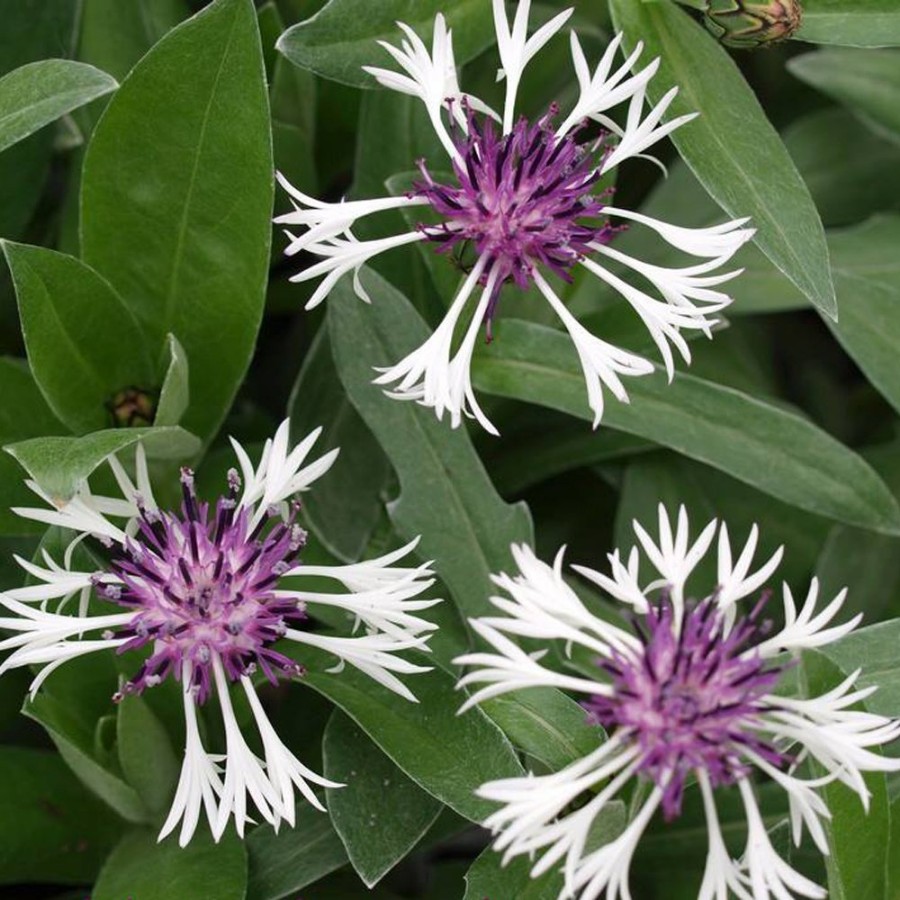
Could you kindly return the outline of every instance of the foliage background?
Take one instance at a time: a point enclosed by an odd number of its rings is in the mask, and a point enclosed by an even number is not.
[[[39,532],[7,511],[27,498],[20,468],[62,497],[109,452],[146,437],[162,486],[180,462],[201,463],[201,486],[216,492],[228,463],[227,434],[252,445],[266,438],[288,410],[296,437],[324,424],[325,443],[343,448],[339,465],[308,497],[303,513],[314,536],[307,558],[357,560],[422,532],[421,554],[438,560],[443,592],[433,674],[417,679],[415,708],[353,677],[317,675],[267,696],[280,731],[304,761],[349,786],[328,796],[329,817],[299,806],[297,828],[178,847],[156,843],[153,829],[171,798],[182,740],[173,685],[112,707],[117,661],[86,659],[67,665],[19,715],[29,677],[16,671],[0,678],[0,880],[15,897],[275,898],[555,898],[554,876],[530,884],[522,864],[503,869],[472,824],[487,811],[471,792],[482,780],[529,767],[564,765],[594,740],[574,702],[552,691],[509,697],[458,719],[449,661],[468,640],[463,617],[486,610],[488,573],[507,567],[510,542],[532,539],[545,558],[566,542],[570,561],[598,565],[612,546],[628,546],[631,519],[652,520],[657,502],[686,505],[696,520],[722,515],[737,536],[759,522],[765,551],[786,543],[785,578],[799,588],[815,573],[829,594],[850,585],[849,613],[864,610],[868,627],[828,653],[803,660],[806,680],[821,687],[864,663],[878,713],[900,715],[900,544],[900,367],[900,49],[900,10],[895,0],[807,0],[805,24],[794,41],[762,52],[728,52],[671,0],[580,0],[574,21],[590,53],[597,55],[615,28],[663,59],[656,97],[674,82],[683,89],[673,113],[701,111],[667,152],[668,179],[646,164],[630,164],[619,179],[617,202],[686,226],[751,214],[759,235],[743,255],[727,329],[692,346],[696,361],[668,387],[659,374],[630,384],[631,406],[609,404],[602,428],[593,433],[574,352],[531,296],[507,296],[494,343],[477,354],[476,380],[504,437],[452,431],[415,406],[388,402],[370,382],[372,366],[400,358],[440,319],[458,273],[418,248],[395,252],[365,276],[375,303],[364,307],[343,284],[316,313],[301,312],[307,286],[291,286],[269,220],[287,201],[273,195],[273,165],[307,192],[330,198],[400,191],[417,157],[435,152],[424,115],[412,100],[372,88],[359,65],[384,62],[374,38],[393,38],[395,18],[426,30],[438,9],[451,19],[466,89],[491,96],[496,65],[488,0],[332,0],[312,22],[323,0],[193,0],[0,0],[0,106],[0,234],[7,266],[0,279],[0,439],[13,449],[0,460],[0,580],[7,587],[22,579],[10,556],[61,546],[62,534]],[[900,785],[874,776],[871,817],[833,789],[832,861],[789,847],[785,810],[777,793],[761,789],[769,823],[795,862],[828,882],[833,898],[900,899]],[[698,809],[650,835],[636,869],[641,900],[692,898],[705,851]],[[558,40],[536,61],[519,97],[526,113],[573,99],[574,84],[564,40]],[[574,283],[565,299],[608,340],[639,349],[647,339],[599,285]],[[663,263],[664,250],[626,232],[622,249]],[[126,388],[151,409],[128,420]],[[612,835],[627,815],[620,806],[603,822]],[[561,2],[536,4],[537,17],[548,17]],[[737,819],[726,832],[740,846]],[[600,609],[606,601],[577,586]]]

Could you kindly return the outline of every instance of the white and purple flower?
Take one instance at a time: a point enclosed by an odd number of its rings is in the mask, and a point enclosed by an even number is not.
[[[304,669],[286,648],[316,648],[336,657],[335,673],[348,664],[411,702],[416,698],[399,676],[428,671],[399,655],[406,649],[424,650],[435,625],[416,614],[440,601],[419,597],[433,582],[428,563],[409,567],[398,564],[414,550],[415,542],[379,558],[342,566],[305,565],[299,558],[308,536],[297,523],[297,496],[328,470],[337,456],[336,450],[310,462],[307,458],[320,428],[290,451],[287,421],[265,445],[259,465],[254,467],[244,448],[232,441],[240,468],[228,471],[228,491],[212,505],[198,498],[190,470],[181,470],[182,503],[179,511],[162,510],[155,502],[143,449],[137,448],[135,484],[115,455],[107,459],[123,496],[109,497],[93,494],[86,480],[68,503],[57,504],[31,481],[29,485],[50,507],[16,509],[18,515],[78,532],[60,564],[45,553],[42,565],[16,558],[35,583],[0,595],[0,628],[14,633],[0,642],[0,649],[12,651],[0,666],[0,672],[23,666],[41,667],[31,686],[32,696],[48,676],[68,660],[97,651],[144,651],[144,660],[114,696],[115,701],[151,688],[170,677],[181,683],[186,727],[186,744],[181,776],[160,840],[179,826],[182,847],[192,838],[203,809],[217,841],[232,818],[240,835],[248,821],[248,795],[264,819],[277,828],[281,821],[295,822],[295,789],[312,805],[323,808],[312,787],[341,787],[304,766],[277,735],[255,691],[254,676],[258,673],[273,683],[303,675]],[[318,605],[343,610],[364,633],[344,637],[303,628],[308,608]],[[209,754],[201,741],[197,708],[216,696],[225,728],[225,756]],[[265,756],[261,759],[248,747],[230,699],[233,687],[248,701]],[[98,572],[73,569],[75,547],[91,538],[100,541],[112,560]],[[336,591],[323,593],[318,582],[325,578],[336,584]],[[66,609],[77,595],[80,604],[74,613]],[[313,590],[303,588],[303,579],[314,579]]]
[[[782,551],[751,572],[758,536],[755,526],[736,562],[724,523],[718,530],[718,584],[698,601],[685,596],[687,580],[711,545],[719,525],[713,520],[691,544],[686,513],[682,507],[674,533],[664,509],[660,507],[658,544],[636,523],[638,541],[654,572],[644,584],[640,573],[641,553],[635,547],[624,562],[617,551],[609,556],[611,575],[576,566],[578,572],[628,608],[629,630],[592,614],[562,577],[562,550],[551,567],[538,560],[527,546],[513,547],[520,574],[493,578],[505,595],[491,598],[502,615],[472,620],[476,632],[492,649],[464,655],[455,661],[470,668],[459,684],[479,686],[462,709],[505,692],[536,686],[553,686],[582,695],[590,720],[602,725],[609,736],[595,751],[558,772],[486,783],[478,794],[501,805],[484,824],[496,834],[494,847],[508,858],[523,854],[538,858],[531,873],[537,876],[559,865],[565,873],[564,897],[630,899],[629,870],[640,838],[658,809],[667,821],[680,815],[685,789],[696,783],[706,816],[709,852],[698,900],[824,898],[827,892],[780,858],[771,843],[752,789],[753,770],[777,783],[787,794],[794,841],[798,844],[805,827],[822,853],[829,853],[824,824],[831,815],[818,789],[834,781],[845,784],[868,806],[864,771],[900,771],[900,760],[885,758],[870,749],[900,737],[900,723],[853,708],[876,689],[856,689],[857,671],[825,695],[797,699],[777,692],[784,670],[796,663],[790,654],[838,641],[858,624],[859,618],[834,626],[846,591],[817,611],[818,586],[815,580],[799,611],[788,586],[783,587],[784,626],[776,631],[763,617],[768,591],[744,613],[739,602],[758,592],[778,568]],[[621,834],[601,847],[592,842],[591,828],[607,807],[635,778],[646,786],[639,807]],[[596,678],[544,666],[543,652],[527,653],[512,638],[563,642],[569,655],[576,645],[596,657]],[[736,787],[746,815],[747,843],[741,859],[732,859],[725,845],[715,798],[716,789]],[[814,762],[815,776],[801,773],[806,762]]]
[[[275,222],[306,229],[298,235],[287,229],[289,257],[304,251],[320,260],[291,278],[294,282],[323,278],[306,307],[318,305],[343,275],[352,273],[357,296],[369,300],[359,278],[360,268],[380,252],[423,241],[448,255],[465,245],[474,248],[475,261],[439,327],[425,344],[375,378],[395,398],[419,401],[458,426],[464,414],[476,418],[487,431],[497,433],[475,398],[469,370],[477,334],[484,325],[489,341],[504,285],[535,286],[556,312],[573,341],[584,373],[595,428],[602,418],[605,388],[621,401],[629,399],[621,378],[654,372],[651,361],[590,334],[566,306],[547,276],[571,281],[575,270],[581,267],[623,296],[642,320],[663,359],[670,381],[674,374],[673,346],[687,363],[691,352],[681,330],[695,330],[710,336],[717,315],[732,299],[715,288],[739,273],[718,271],[752,235],[743,219],[700,230],[674,226],[610,204],[610,190],[598,190],[598,181],[628,159],[643,158],[648,149],[694,116],[686,115],[661,123],[678,89],[645,112],[647,85],[658,69],[658,59],[632,74],[641,46],[617,67],[614,63],[622,38],[616,36],[592,73],[575,32],[571,33],[571,51],[579,89],[579,99],[557,127],[556,105],[535,122],[515,118],[516,100],[523,71],[534,55],[564,26],[572,11],[561,12],[528,37],[529,0],[520,0],[511,25],[503,0],[493,0],[493,13],[506,93],[502,116],[458,88],[451,33],[441,15],[436,16],[431,52],[412,29],[400,23],[405,36],[400,48],[381,42],[403,72],[365,67],[383,86],[421,99],[453,168],[449,181],[433,176],[425,160],[418,163],[422,177],[405,197],[330,203],[309,197],[278,176],[295,207]],[[615,233],[628,222],[651,228],[663,240],[697,261],[680,268],[663,268],[631,257],[610,246]],[[358,219],[384,210],[429,207],[439,220],[404,234],[359,242],[350,230]],[[652,287],[655,297],[616,274],[629,270]],[[624,126],[610,118],[610,111],[624,102],[628,106]],[[469,322],[455,351],[454,336],[461,319]]]

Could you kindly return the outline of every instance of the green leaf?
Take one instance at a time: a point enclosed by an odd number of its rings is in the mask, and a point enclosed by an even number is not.
[[[350,400],[374,434],[396,470],[400,484],[399,497],[389,505],[390,516],[400,534],[407,540],[421,534],[420,554],[436,560],[436,569],[463,614],[471,617],[491,610],[488,598],[490,574],[510,566],[512,542],[533,542],[530,516],[524,504],[508,505],[497,495],[464,429],[451,430],[447,422],[438,422],[432,411],[386,398],[380,388],[372,384],[373,367],[394,363],[428,338],[427,328],[406,299],[376,274],[364,272],[364,284],[373,301],[371,306],[359,302],[348,283],[339,284],[328,300],[328,323],[337,370]]]
[[[884,483],[862,458],[798,415],[741,392],[679,372],[671,386],[662,371],[629,381],[630,404],[610,401],[604,413],[604,426],[629,432],[704,462],[781,500],[820,515],[890,534],[900,531],[900,509]],[[589,420],[592,416],[587,406],[583,376],[571,341],[562,332],[525,322],[506,320],[499,325],[498,337],[486,352],[477,354],[473,367],[473,382],[484,391],[544,405]]]
[[[394,763],[372,743],[358,725],[341,713],[335,712],[330,719],[323,738],[324,776],[345,786],[327,791],[328,807],[334,827],[340,836],[354,869],[370,889],[419,842],[440,814],[442,805],[401,772]]]
[[[855,792],[839,782],[833,781],[823,786],[821,792],[831,814],[831,820],[825,823],[831,852],[825,859],[828,874],[829,896],[833,900],[854,900],[864,898],[886,898],[890,837],[890,813],[887,792],[887,780],[884,772],[871,772],[864,775],[870,797],[868,813]],[[807,696],[820,696],[836,686],[849,675],[816,651],[803,653],[802,664]],[[814,772],[819,772],[821,767],[813,766]]]
[[[862,673],[857,683],[860,688],[877,686],[878,690],[866,700],[866,708],[874,713],[895,718],[900,716],[900,658],[897,653],[897,648],[900,644],[900,618],[858,629],[835,643],[822,647],[820,652],[844,671],[850,673],[862,667]]]
[[[154,426],[171,426],[179,423],[189,403],[189,363],[185,351],[175,336],[170,334],[167,338],[169,363],[161,388],[154,419]]]
[[[554,900],[563,895],[563,879],[558,869],[552,869],[537,879],[532,878],[530,871],[535,863],[526,857],[517,857],[504,866],[502,861],[503,855],[489,846],[480,854],[465,875],[466,889],[463,900],[493,900],[493,898],[514,897],[518,900]]]
[[[114,78],[90,65],[68,60],[50,59],[28,64],[9,73],[0,79],[0,152],[57,119],[90,102],[115,90],[118,85]]]
[[[246,896],[252,900],[278,900],[289,895],[295,897],[297,892],[346,864],[347,858],[346,851],[328,816],[305,803],[296,806],[294,828],[283,827],[277,835],[269,825],[256,828],[247,837],[246,844],[249,857],[249,876]]]
[[[72,0],[49,0],[36,4],[4,0],[1,17],[3,26],[0,30],[0,76],[28,63],[52,57],[68,55],[73,43],[78,7]],[[17,238],[22,234],[40,199],[51,159],[54,135],[51,128],[37,133],[0,155],[0,237]]]
[[[486,817],[493,805],[475,796],[476,787],[489,780],[520,775],[522,771],[512,747],[498,727],[477,707],[457,716],[457,711],[466,697],[455,689],[455,678],[439,668],[409,678],[409,686],[419,702],[413,703],[378,685],[368,677],[348,667],[338,674],[324,673],[331,663],[329,655],[303,647],[301,660],[308,669],[303,681],[340,707],[410,779],[464,817],[477,822]],[[427,662],[426,657],[417,657],[417,662]]]
[[[0,773],[4,786],[0,799],[0,883],[13,884],[25,882],[84,883],[93,881],[105,856],[121,833],[121,822],[80,784],[58,755],[41,750],[4,746],[0,750]]]
[[[896,364],[896,350],[900,336],[900,260],[896,251],[900,243],[900,215],[878,216],[859,227],[833,233],[830,239],[834,263],[834,273],[839,297],[845,298],[839,323],[826,322],[840,343],[863,371],[869,380],[884,396],[896,410],[900,410],[900,376]]]
[[[92,900],[122,900],[127,897],[137,900],[170,900],[174,898],[213,897],[217,900],[244,900],[247,888],[247,852],[242,841],[228,832],[217,845],[202,833],[196,834],[186,848],[180,848],[173,837],[159,844],[155,833],[144,830],[134,830],[125,835],[105,864],[91,894]]]
[[[481,0],[381,0],[376,4],[363,0],[331,0],[317,15],[288,29],[279,40],[276,48],[296,65],[313,71],[326,78],[356,87],[372,87],[377,82],[361,70],[364,65],[390,67],[394,63],[376,41],[383,40],[398,43],[402,35],[395,23],[401,21],[413,28],[430,44],[431,28],[436,13],[443,13],[453,33],[456,64],[462,65],[490,45],[493,35],[489,6]]]
[[[900,44],[900,10],[894,0],[803,0],[803,17],[801,27],[794,37],[798,40],[816,43],[866,47],[880,47]]]
[[[60,420],[78,434],[110,426],[111,415],[108,406],[117,392],[132,386],[148,389],[154,385],[153,367],[146,350],[142,333],[133,315],[105,280],[79,260],[51,250],[3,241],[2,246],[15,284],[24,338],[34,376],[48,403]]]
[[[841,103],[864,123],[876,131],[896,141],[900,140],[900,50],[863,50],[844,48],[828,48],[796,57],[788,64],[792,74]]]
[[[814,204],[794,164],[749,87],[729,55],[704,28],[673,3],[642,4],[627,0],[610,0],[616,26],[625,33],[629,46],[641,39],[646,46],[645,58],[662,57],[659,71],[647,87],[654,102],[675,85],[681,90],[670,107],[670,117],[699,111],[702,115],[671,134],[678,151],[714,199],[734,218],[750,216],[756,231],[755,242],[771,261],[824,313],[835,319],[837,310],[823,228]],[[765,159],[765,171],[760,170],[760,159]]]
[[[80,482],[91,474],[110,454],[119,452],[139,441],[143,441],[149,456],[167,459],[182,459],[197,453],[200,444],[195,437],[179,427],[150,428],[109,429],[80,437],[44,437],[23,441],[4,447],[28,472],[35,481],[54,499],[64,502],[73,496]]]
[[[250,0],[217,0],[164,37],[131,71],[98,123],[85,160],[82,190],[82,238],[84,259],[109,281],[147,330],[152,354],[162,353],[168,333],[176,335],[191,362],[191,404],[184,417],[185,426],[207,440],[218,427],[248,366],[263,308],[268,265],[273,178],[268,106],[262,56],[254,11]]]
[[[514,745],[540,761],[552,770],[559,770],[594,751],[605,738],[603,730],[597,726],[589,724],[584,709],[575,701],[562,692],[545,688],[533,688],[494,698],[483,704],[484,711],[503,729]]]
[[[118,754],[123,773],[151,814],[158,815],[168,810],[173,797],[180,769],[180,761],[173,748],[171,740],[165,728],[141,696],[134,695],[126,698],[119,704],[117,714],[117,738]]]
[[[304,499],[304,510],[309,524],[322,544],[335,556],[347,562],[358,562],[368,545],[382,514],[384,492],[391,474],[387,458],[343,390],[334,365],[327,329],[321,328],[309,351],[292,390],[288,410],[294,439],[300,440],[318,426],[324,429],[318,445],[323,448],[340,447],[340,477],[322,480]]]
[[[478,857],[466,874],[466,890],[463,900],[492,900],[514,896],[518,900],[554,900],[564,894],[561,866],[556,866],[536,880],[529,874],[536,861],[520,856],[503,865],[503,854],[495,851],[489,846]],[[586,849],[591,850],[611,841],[624,829],[626,822],[626,810],[623,801],[615,800],[610,802],[591,827]]]
[[[86,723],[79,719],[77,710],[70,709],[67,703],[52,696],[46,692],[42,692],[24,704],[23,713],[38,722],[45,728],[66,764],[87,787],[125,820],[135,823],[147,822],[148,812],[136,791],[124,781],[120,773],[112,771],[98,760],[94,745],[94,735],[89,732]]]
[[[0,395],[4,399],[0,406],[0,445],[40,435],[57,433],[65,429],[49,408],[24,361],[0,357]],[[20,518],[10,511],[11,507],[29,505],[34,499],[33,493],[25,486],[21,470],[15,461],[5,454],[0,454],[0,534],[28,534],[43,531],[44,527]]]
[[[190,14],[187,0],[130,0],[126,4],[116,0],[82,0],[81,26],[78,58],[88,62],[119,79],[123,79],[134,65],[161,37]]]

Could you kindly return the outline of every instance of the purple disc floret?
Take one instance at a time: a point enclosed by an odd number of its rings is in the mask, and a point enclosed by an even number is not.
[[[197,500],[191,471],[182,470],[183,501],[180,516],[141,508],[137,534],[126,542],[127,556],[114,560],[111,568],[123,584],[97,584],[98,593],[108,600],[137,611],[132,623],[119,635],[131,638],[119,647],[119,653],[150,645],[151,655],[124,688],[124,693],[139,693],[171,674],[180,679],[186,663],[190,664],[197,701],[203,703],[211,691],[213,659],[218,658],[231,681],[253,672],[257,665],[273,683],[279,672],[300,674],[299,664],[270,647],[283,635],[289,622],[305,619],[305,612],[295,599],[279,597],[274,591],[279,577],[293,566],[307,536],[295,522],[298,506],[294,506],[286,521],[273,509],[251,528],[252,507],[239,506],[236,499],[240,481],[234,469],[229,474],[229,494],[219,498],[211,515],[210,504]]]
[[[713,598],[687,605],[679,628],[672,602],[665,597],[634,625],[641,644],[634,652],[613,652],[612,657],[598,662],[613,680],[611,696],[596,695],[584,703],[592,719],[608,729],[626,733],[642,750],[640,769],[663,790],[662,806],[667,821],[679,816],[686,779],[693,769],[706,772],[713,787],[732,783],[747,770],[740,757],[749,751],[780,769],[788,759],[760,736],[754,725],[764,710],[765,698],[776,685],[783,669],[766,664],[752,649],[755,640],[767,627],[756,620],[765,602],[765,597],[748,616],[738,619],[729,629],[727,617]]]
[[[605,192],[595,197],[591,192],[599,179],[604,151],[592,153],[603,145],[602,138],[589,146],[576,143],[573,131],[558,137],[551,125],[557,106],[533,125],[521,117],[509,134],[501,136],[490,117],[481,122],[466,104],[468,129],[456,142],[460,157],[452,163],[457,184],[444,184],[434,180],[422,159],[418,164],[424,180],[414,184],[412,195],[426,198],[443,221],[434,225],[419,225],[421,231],[439,246],[439,252],[449,252],[470,242],[485,264],[485,273],[493,272],[497,289],[508,281],[527,289],[536,266],[544,266],[568,281],[572,267],[591,250],[591,244],[607,244],[616,231],[603,216]],[[485,317],[489,325],[497,303],[494,295]]]

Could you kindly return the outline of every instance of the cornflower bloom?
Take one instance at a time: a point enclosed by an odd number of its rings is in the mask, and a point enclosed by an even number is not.
[[[432,174],[428,161],[418,161],[421,177],[406,196],[332,203],[309,197],[278,176],[295,208],[274,221],[306,229],[297,235],[288,227],[288,257],[304,251],[319,260],[290,279],[297,282],[324,277],[305,306],[319,305],[342,276],[351,272],[358,297],[369,300],[359,277],[360,268],[380,252],[425,241],[449,257],[470,245],[476,258],[438,328],[424,344],[374,379],[394,398],[418,401],[458,426],[465,413],[493,434],[496,430],[475,399],[469,368],[478,332],[484,324],[488,341],[505,285],[536,288],[553,308],[575,345],[597,428],[604,409],[604,389],[627,403],[623,377],[651,374],[655,367],[648,359],[592,335],[564,304],[550,276],[570,281],[579,268],[622,295],[641,319],[661,355],[670,381],[675,367],[673,348],[689,363],[690,351],[682,330],[708,335],[731,298],[715,288],[740,273],[718,271],[752,235],[744,219],[699,229],[674,226],[611,204],[612,190],[600,190],[597,183],[627,160],[645,156],[648,149],[694,116],[685,115],[661,122],[677,93],[676,87],[645,111],[647,87],[658,69],[659,59],[631,74],[643,48],[640,43],[619,66],[615,62],[623,37],[616,36],[592,72],[575,31],[571,32],[571,53],[580,92],[573,108],[562,117],[555,104],[534,122],[516,115],[516,99],[524,70],[531,59],[563,26],[573,10],[561,12],[528,37],[529,0],[521,0],[510,23],[503,0],[493,0],[493,15],[506,93],[501,116],[479,99],[462,93],[458,85],[451,32],[440,14],[435,19],[431,52],[413,30],[400,22],[405,38],[399,47],[380,42],[402,71],[364,67],[385,87],[420,99],[453,168],[449,181]],[[625,222],[643,226],[695,260],[679,269],[652,265],[622,253],[610,243]],[[421,207],[436,213],[438,224],[422,224],[408,233],[367,241],[356,240],[351,228],[358,219],[387,210],[414,210]],[[628,103],[623,126],[609,117],[612,108]],[[453,350],[458,324],[467,319],[460,342]],[[637,279],[651,286],[652,294],[631,283]]]
[[[457,664],[471,667],[459,685],[479,685],[462,709],[506,692],[537,686],[553,686],[583,695],[588,717],[608,733],[597,749],[558,772],[484,783],[477,793],[501,805],[484,823],[495,833],[494,847],[506,857],[539,855],[531,874],[537,876],[561,864],[566,879],[562,896],[630,900],[629,871],[639,839],[659,809],[667,822],[679,817],[686,785],[694,780],[702,800],[708,835],[708,856],[697,900],[825,898],[826,891],[791,867],[773,848],[752,789],[753,769],[777,784],[787,795],[794,842],[799,843],[805,827],[823,854],[829,853],[824,824],[831,816],[818,788],[841,781],[868,807],[869,795],[862,773],[900,769],[900,760],[886,758],[869,749],[900,736],[900,723],[853,708],[876,689],[856,689],[857,671],[824,695],[798,698],[777,691],[793,653],[833,643],[853,630],[861,617],[840,625],[832,624],[845,599],[846,591],[818,610],[818,584],[814,580],[800,609],[787,585],[783,586],[784,626],[777,630],[762,617],[770,593],[743,610],[741,601],[758,592],[778,568],[782,550],[754,571],[758,533],[755,526],[735,561],[726,525],[711,521],[692,544],[686,512],[681,508],[674,531],[661,505],[658,544],[635,522],[637,540],[653,571],[648,583],[641,581],[641,552],[635,547],[624,560],[617,551],[609,555],[610,575],[578,566],[573,568],[627,608],[631,630],[596,617],[563,579],[563,551],[549,567],[524,546],[513,547],[519,574],[493,578],[505,595],[491,598],[501,615],[471,621],[491,650],[459,656]],[[636,779],[644,785],[639,807],[620,835],[600,847],[591,844],[591,828],[611,801]],[[557,671],[541,663],[543,652],[526,653],[513,637],[583,647],[596,657],[596,676]],[[746,817],[747,843],[741,859],[733,859],[726,848],[717,811],[716,790],[732,786],[738,791]],[[711,546],[718,528],[718,581],[711,593],[698,600],[686,595],[687,579]],[[812,776],[798,772],[805,763],[811,763]]]
[[[58,504],[33,482],[27,483],[50,507],[15,509],[19,516],[78,532],[59,563],[44,551],[43,565],[16,558],[35,583],[0,595],[1,628],[14,634],[0,642],[0,649],[12,651],[0,666],[0,672],[23,666],[42,666],[31,684],[32,697],[50,674],[71,659],[99,651],[142,652],[143,662],[112,698],[117,701],[153,687],[170,677],[181,683],[186,731],[184,758],[171,809],[159,835],[161,840],[181,823],[179,842],[184,847],[195,832],[202,808],[217,841],[232,818],[240,836],[248,820],[248,795],[263,818],[277,828],[282,820],[295,823],[295,789],[313,806],[324,809],[312,786],[341,787],[304,766],[279,738],[255,691],[256,672],[272,683],[304,675],[304,668],[286,648],[315,648],[337,658],[336,673],[348,664],[411,702],[416,698],[398,676],[428,671],[398,654],[412,648],[423,650],[434,625],[416,614],[440,601],[419,597],[433,582],[429,563],[407,567],[399,563],[413,551],[416,541],[379,558],[350,565],[304,565],[299,558],[308,536],[297,522],[298,496],[331,467],[338,450],[307,460],[320,428],[290,450],[287,421],[266,444],[255,468],[243,446],[231,440],[240,469],[228,470],[226,492],[213,505],[198,498],[191,470],[181,470],[182,504],[178,511],[161,510],[153,497],[144,450],[138,446],[134,482],[114,454],[106,459],[123,496],[95,495],[85,479],[71,500]],[[364,632],[350,637],[304,629],[308,606],[344,610]],[[224,757],[208,753],[201,740],[197,709],[216,696],[226,732]],[[232,687],[246,697],[265,756],[259,759],[242,735],[231,697]],[[73,569],[75,547],[94,538],[111,561],[95,572]],[[304,578],[334,583],[335,590],[303,589]],[[67,609],[78,596],[78,609]]]

